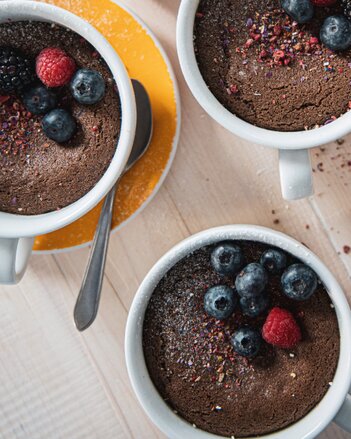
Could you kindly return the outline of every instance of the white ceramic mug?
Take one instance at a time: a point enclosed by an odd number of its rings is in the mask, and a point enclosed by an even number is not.
[[[247,225],[230,225],[207,230],[192,236],[186,239],[174,247],[155,264],[142,283],[135,297],[130,310],[127,323],[125,339],[125,347],[127,368],[132,385],[138,399],[143,408],[150,418],[169,439],[226,439],[195,428],[177,415],[173,411],[164,401],[151,381],[144,358],[142,339],[144,315],[150,299],[156,286],[170,268],[190,253],[206,245],[225,240],[251,240],[278,247],[298,258],[313,269],[324,284],[335,307],[340,331],[340,356],[333,382],[326,394],[317,406],[303,418],[292,425],[280,431],[259,437],[263,439],[310,439],[316,437],[333,420],[347,431],[351,432],[351,397],[348,393],[351,385],[351,313],[348,303],[340,286],[326,266],[308,249],[297,241],[281,233],[263,227]]]
[[[134,139],[136,123],[136,110],[134,92],[126,70],[121,60],[113,48],[101,34],[92,26],[88,22],[65,10],[49,4],[27,0],[1,0],[0,5],[0,22],[10,21],[43,21],[55,23],[71,29],[93,45],[105,60],[111,71],[118,87],[122,111],[122,117],[121,130],[115,154],[108,168],[103,176],[89,192],[76,202],[60,210],[40,215],[31,216],[17,215],[0,212],[0,284],[16,284],[24,274],[32,249],[34,237],[38,235],[48,233],[63,227],[73,222],[88,212],[107,194],[123,171],[129,156]]]
[[[182,0],[179,11],[177,23],[177,49],[181,67],[187,83],[195,98],[210,116],[231,132],[249,141],[271,147],[277,148],[279,152],[281,185],[283,197],[289,200],[297,199],[312,195],[313,191],[311,162],[310,161],[309,149],[338,139],[351,132],[351,112],[346,113],[335,121],[320,128],[307,131],[289,132],[280,132],[257,127],[239,118],[226,109],[209,90],[202,76],[197,63],[194,49],[193,34],[195,16],[200,0]]]

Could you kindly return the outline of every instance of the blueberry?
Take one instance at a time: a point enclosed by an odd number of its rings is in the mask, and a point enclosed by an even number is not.
[[[94,104],[101,100],[105,93],[105,82],[102,76],[99,72],[93,70],[83,69],[79,69],[75,74],[71,82],[70,86],[73,96],[79,103],[89,105]]]
[[[234,290],[227,286],[223,285],[220,285],[209,288],[205,294],[204,299],[204,306],[206,313],[215,318],[221,320],[228,318],[233,312],[237,304],[237,298],[235,294]]]
[[[310,0],[281,0],[281,6],[284,10],[292,19],[301,24],[306,23],[311,20],[314,14],[314,8]]]
[[[323,44],[330,49],[335,51],[340,50],[344,50],[348,49],[351,45],[351,22],[345,17],[341,15],[336,16],[330,16],[326,18],[321,28],[320,33],[320,38]]]
[[[283,251],[276,249],[268,249],[261,255],[260,262],[263,266],[269,273],[276,274],[280,273],[286,266],[287,260],[285,253]]]
[[[251,357],[255,356],[259,352],[261,345],[262,340],[260,334],[255,330],[248,327],[244,327],[237,330],[233,335],[231,339],[232,344],[236,353],[242,356],[247,357]]]
[[[217,273],[224,276],[235,275],[241,268],[243,264],[243,255],[241,249],[231,241],[225,241],[218,244],[214,249],[211,254],[211,262],[212,266]]]
[[[294,264],[286,269],[281,278],[281,282],[284,294],[288,297],[295,300],[300,301],[306,300],[312,296],[317,287],[317,277],[315,273],[312,269],[307,266],[303,264]]]
[[[264,289],[268,281],[268,276],[264,268],[261,264],[257,263],[250,263],[240,272],[236,278],[235,285],[237,291],[240,297],[258,296]]]
[[[31,88],[24,93],[23,97],[23,101],[26,108],[29,112],[36,115],[45,114],[51,110],[56,107],[57,101],[56,95],[51,91],[42,85],[38,85],[32,88]]]
[[[240,304],[243,314],[250,317],[256,317],[263,313],[267,309],[269,305],[269,296],[265,293],[261,293],[260,295],[251,297],[244,297],[240,298]]]
[[[42,125],[45,135],[49,138],[59,143],[67,142],[73,135],[76,129],[76,123],[73,117],[66,110],[60,109],[55,109],[45,115],[42,121]]]

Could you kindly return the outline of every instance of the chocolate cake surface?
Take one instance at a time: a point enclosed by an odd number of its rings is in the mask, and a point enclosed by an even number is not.
[[[256,357],[250,360],[235,353],[230,342],[230,338],[234,330],[247,324],[259,330],[267,316],[267,312],[256,318],[245,317],[238,307],[234,314],[225,321],[216,320],[205,313],[203,306],[204,295],[208,287],[224,283],[232,287],[233,279],[221,277],[211,268],[210,257],[212,246],[207,246],[194,252],[171,268],[157,286],[149,303],[144,320],[143,345],[146,363],[153,383],[164,400],[177,414],[198,428],[225,437],[242,437],[262,435],[277,431],[292,424],[303,417],[320,402],[332,382],[339,356],[339,335],[337,319],[326,290],[320,282],[314,295],[305,302],[293,301],[282,294],[279,275],[271,276],[267,289],[271,301],[270,308],[277,306],[285,308],[293,314],[302,331],[302,341],[291,349],[281,349],[265,343]],[[241,241],[237,243],[242,248],[247,262],[258,261],[262,253],[267,247],[258,243]]]
[[[201,73],[210,90],[225,108],[245,121],[263,128],[281,131],[295,131],[308,129],[330,123],[349,109],[351,72],[350,57],[351,51],[333,52],[320,43],[319,34],[325,16],[341,14],[340,5],[327,8],[315,8],[315,14],[310,23],[303,25],[297,24],[281,9],[279,0],[201,0],[196,18],[194,31],[196,56]]]
[[[34,59],[42,49],[49,47],[59,47],[75,60],[77,67],[95,70],[103,75],[106,85],[105,97],[95,105],[82,105],[74,100],[67,86],[55,90],[58,96],[60,108],[67,108],[77,122],[77,132],[71,140],[62,145],[48,138],[43,132],[41,126],[42,116],[29,115],[18,96],[0,96],[0,211],[26,215],[42,214],[62,208],[78,200],[93,188],[107,169],[115,152],[120,131],[121,119],[120,101],[110,71],[95,49],[76,33],[62,27],[42,22],[11,22],[0,24],[0,45],[18,49],[27,56]]]

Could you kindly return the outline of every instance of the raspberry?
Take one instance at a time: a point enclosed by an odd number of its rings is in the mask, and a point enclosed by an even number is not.
[[[41,81],[48,87],[57,87],[62,86],[68,83],[76,70],[76,65],[73,59],[67,55],[64,51],[58,48],[46,48],[40,52],[36,60],[36,72]]]
[[[336,0],[311,0],[311,3],[316,6],[321,7],[327,7],[332,5],[336,3]]]
[[[262,330],[262,336],[266,342],[275,346],[286,349],[294,347],[301,339],[301,331],[292,314],[288,311],[279,307],[275,307],[270,311]]]

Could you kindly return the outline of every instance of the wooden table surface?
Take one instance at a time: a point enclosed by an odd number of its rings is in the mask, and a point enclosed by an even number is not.
[[[124,331],[128,310],[138,285],[156,260],[175,243],[189,235],[209,227],[231,223],[261,224],[285,232],[306,243],[329,266],[341,283],[350,298],[351,253],[347,255],[347,245],[351,246],[351,173],[351,137],[313,151],[314,172],[316,195],[310,199],[291,203],[284,202],[280,194],[276,151],[249,144],[231,135],[209,118],[192,97],[181,75],[175,49],[175,26],[179,0],[125,0],[126,4],[143,18],[161,40],[173,63],[180,86],[183,116],[182,134],[176,159],[166,182],[152,203],[133,221],[111,239],[100,313],[93,327],[81,335],[73,328],[72,311],[88,256],[88,249],[52,256],[33,256],[25,279],[18,287],[0,287],[0,380],[2,387],[0,394],[0,438],[51,439],[103,439],[130,438],[143,439],[164,437],[148,420],[137,403],[129,384],[124,359],[123,345]],[[319,438],[324,439],[342,439],[351,436],[331,425]]]

